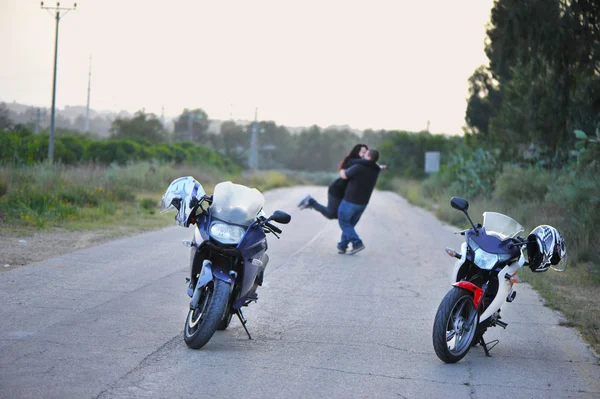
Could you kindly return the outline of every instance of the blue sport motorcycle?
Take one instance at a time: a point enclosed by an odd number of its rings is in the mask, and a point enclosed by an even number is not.
[[[237,315],[249,338],[251,339],[242,310],[243,307],[258,299],[257,288],[262,285],[266,266],[268,262],[266,233],[273,233],[278,239],[282,231],[270,222],[285,224],[290,223],[291,215],[281,211],[275,211],[269,218],[263,214],[264,196],[257,190],[229,182],[223,182],[216,185],[212,196],[207,196],[199,182],[189,176],[174,180],[163,196],[161,207],[163,211],[173,209],[177,210],[176,223],[183,227],[189,227],[190,223],[196,225],[192,241],[184,241],[184,245],[191,247],[190,260],[190,276],[186,278],[188,285],[187,292],[191,299],[184,329],[184,340],[188,347],[195,349],[202,348],[211,338],[216,330],[224,330],[228,327],[233,315]]]

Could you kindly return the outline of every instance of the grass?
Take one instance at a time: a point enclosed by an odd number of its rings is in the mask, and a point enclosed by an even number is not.
[[[536,290],[544,300],[546,306],[563,314],[566,320],[559,322],[564,326],[575,327],[589,343],[596,352],[600,354],[600,265],[579,254],[584,251],[590,253],[589,245],[593,245],[594,240],[590,240],[585,229],[580,229],[567,242],[568,251],[575,256],[570,256],[566,272],[560,273],[550,270],[543,273],[533,273],[527,268],[520,269],[519,276]],[[516,201],[519,205],[508,207],[496,199],[477,198],[470,200],[469,214],[475,223],[482,222],[483,211],[494,211],[506,214],[524,225],[526,234],[539,224],[559,225],[565,220],[564,212],[552,204]],[[413,204],[434,212],[438,218],[459,228],[471,227],[463,213],[450,207],[450,198],[454,195],[459,195],[445,190],[431,190],[431,182],[423,182],[407,179],[393,178],[390,184],[393,190]]]
[[[304,183],[299,177],[288,178],[284,173],[259,171],[234,176],[216,169],[198,170],[192,167],[142,162],[123,166],[113,165],[106,167],[91,164],[74,167],[44,164],[13,168],[0,166],[0,234],[5,235],[24,236],[34,231],[49,230],[55,228],[71,230],[107,230],[115,236],[160,228],[174,224],[174,213],[159,213],[160,201],[164,191],[171,181],[180,176],[193,176],[202,184],[205,191],[210,195],[218,182],[227,180],[257,188],[261,191]]]
[[[525,268],[519,275],[526,282],[530,284],[544,298],[546,306],[554,310],[560,311],[566,319],[561,325],[577,328],[584,337],[599,354],[600,352],[600,268],[596,265],[589,263],[570,264],[565,273],[558,273],[550,271],[542,273],[534,273]]]
[[[250,187],[257,188],[260,192],[280,187],[287,187],[302,184],[306,184],[307,181],[298,176],[289,175],[289,176],[282,172],[274,171],[253,171],[251,172],[246,172],[239,176],[234,178],[232,182],[245,185]]]

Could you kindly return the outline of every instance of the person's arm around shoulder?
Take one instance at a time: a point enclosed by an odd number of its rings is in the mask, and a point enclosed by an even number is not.
[[[346,180],[350,179],[356,175],[359,169],[359,165],[354,165],[346,169],[340,169],[340,173],[339,171],[341,177]]]

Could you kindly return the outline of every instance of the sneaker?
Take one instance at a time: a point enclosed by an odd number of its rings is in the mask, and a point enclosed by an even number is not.
[[[349,251],[348,254],[351,255],[355,254],[360,251],[364,249],[366,249],[365,248],[364,244],[361,243],[355,246],[354,244],[352,250]]]
[[[309,203],[311,198],[312,198],[310,194],[307,194],[306,196],[302,198],[302,199],[298,204],[298,208],[301,209],[305,209],[309,207]]]
[[[338,247],[337,250],[338,250],[338,254],[346,254],[346,250],[347,249]]]

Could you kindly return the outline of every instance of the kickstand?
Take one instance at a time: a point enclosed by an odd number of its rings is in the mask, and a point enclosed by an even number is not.
[[[238,317],[248,336],[251,341],[252,339],[252,338],[246,326],[247,321],[244,317],[242,312],[241,309],[238,309],[236,313]]]
[[[482,335],[479,342],[481,346],[482,346],[487,357],[491,357],[490,353],[488,352],[491,351],[499,342],[499,340],[498,339],[491,341],[487,343],[484,340],[483,336]]]

